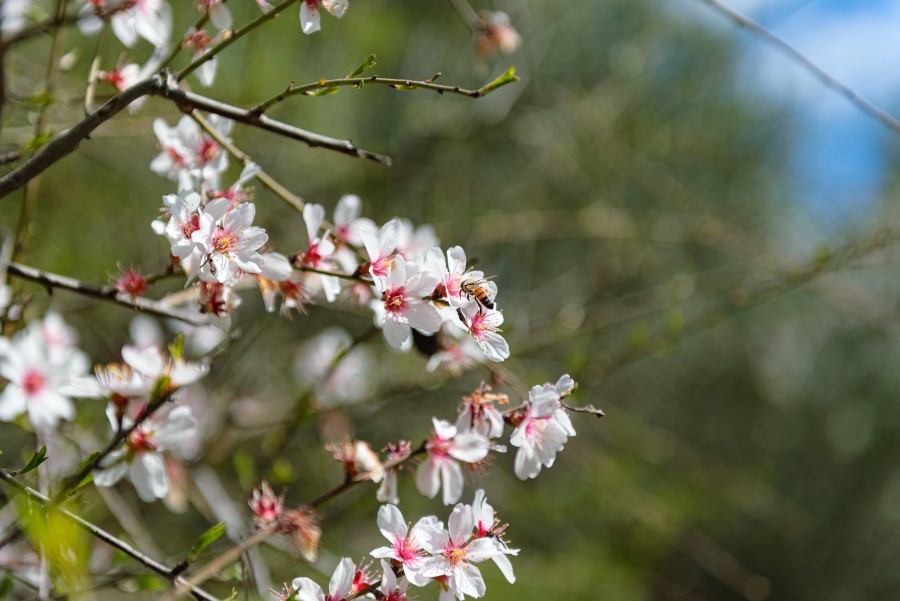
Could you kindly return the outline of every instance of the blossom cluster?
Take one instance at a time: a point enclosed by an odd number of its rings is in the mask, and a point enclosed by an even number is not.
[[[257,286],[270,312],[280,303],[282,312],[303,311],[306,305],[317,300],[346,302],[370,309],[389,346],[408,350],[413,344],[412,330],[440,338],[439,350],[432,356],[430,368],[457,371],[482,360],[502,361],[509,357],[509,347],[500,330],[504,317],[496,305],[497,287],[493,280],[468,266],[464,250],[457,245],[443,252],[431,227],[415,227],[408,221],[397,217],[379,226],[361,215],[361,200],[355,195],[344,195],[334,208],[333,223],[326,222],[326,209],[320,204],[306,203],[302,214],[307,236],[290,255],[274,252],[266,231],[254,223],[256,213],[249,184],[260,170],[253,162],[247,165],[234,185],[223,189],[220,177],[228,167],[227,153],[189,117],[184,117],[174,128],[159,120],[153,125],[163,151],[151,163],[151,170],[178,183],[179,193],[163,196],[162,216],[153,222],[152,230],[167,239],[172,259],[184,270],[189,284],[195,281],[194,308],[207,315],[224,328],[229,328],[231,313],[241,304],[238,289]],[[230,123],[212,116],[210,120],[221,136],[229,133]]]
[[[479,598],[485,596],[486,586],[477,564],[491,559],[510,583],[515,583],[514,571],[508,556],[518,555],[519,550],[510,547],[503,538],[507,525],[501,523],[487,499],[484,490],[478,489],[471,505],[460,503],[453,508],[446,526],[435,516],[422,517],[411,527],[397,507],[391,504],[381,506],[377,515],[377,527],[390,544],[371,550],[370,555],[380,561],[382,577],[372,574],[364,563],[356,564],[348,557],[340,560],[330,580],[327,595],[318,583],[307,577],[296,578],[279,593],[272,592],[277,601],[285,601],[294,598],[304,601],[343,601],[364,596],[399,601],[413,598],[408,592],[408,586],[424,587],[434,582],[440,590],[439,601],[461,600],[467,597]],[[261,526],[268,526],[299,510],[284,510],[282,498],[274,495],[265,482],[254,494],[250,504]]]

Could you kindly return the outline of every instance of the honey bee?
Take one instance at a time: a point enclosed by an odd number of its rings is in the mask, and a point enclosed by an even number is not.
[[[462,292],[470,299],[474,299],[479,306],[479,313],[483,307],[492,311],[495,307],[494,299],[497,293],[497,287],[495,283],[485,278],[465,280],[461,286]]]

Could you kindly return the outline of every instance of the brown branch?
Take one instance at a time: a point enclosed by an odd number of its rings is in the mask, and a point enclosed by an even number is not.
[[[250,110],[246,110],[211,99],[171,86],[153,92],[173,101],[182,111],[189,114],[196,109],[226,117],[236,122],[245,124],[305,143],[311,147],[321,147],[354,157],[368,159],[386,166],[392,165],[390,157],[365,150],[357,147],[350,140],[333,138],[314,133],[270,118],[264,115],[254,115]]]
[[[368,84],[381,84],[396,90],[429,89],[441,94],[448,93],[460,95],[472,98],[480,98],[494,90],[486,86],[476,89],[468,89],[455,85],[437,84],[433,81],[441,74],[439,73],[428,80],[415,80],[375,76],[331,79],[322,79],[316,82],[297,86],[292,85],[277,95],[251,108],[249,112],[255,115],[261,115],[273,105],[290,97],[298,95],[307,96],[314,96],[316,91],[331,88],[351,86],[360,88]]]
[[[263,116],[254,116],[248,111],[179,89],[173,84],[169,85],[163,76],[156,75],[138,83],[113,97],[102,106],[71,128],[60,133],[38,153],[14,170],[0,178],[0,199],[21,187],[55,163],[75,150],[97,127],[117,114],[135,100],[147,95],[160,96],[172,101],[187,114],[198,108],[233,120],[303,142],[311,147],[321,147],[355,157],[368,159],[387,166],[392,163],[389,157],[358,148],[349,140],[336,139],[311,132]]]
[[[164,564],[142,553],[117,537],[67,510],[59,507],[49,498],[29,487],[0,467],[0,480],[4,481],[46,508],[54,510],[80,527],[96,538],[104,542],[134,559],[152,571],[172,581],[177,585],[186,587],[194,597],[202,601],[218,601],[217,597],[196,586],[188,584],[183,578],[171,575],[171,568]]]
[[[839,93],[859,109],[895,133],[900,134],[900,121],[879,107],[863,97],[847,85],[839,81],[786,41],[761,25],[719,0],[698,0],[708,5],[736,25],[754,34],[761,39],[775,47],[797,63],[823,84]]]
[[[67,290],[80,295],[117,304],[133,310],[154,315],[161,317],[174,319],[195,325],[206,325],[207,321],[194,313],[174,308],[159,301],[137,297],[133,299],[120,293],[113,286],[98,287],[85,284],[79,280],[65,276],[37,269],[23,264],[11,262],[8,266],[9,275],[25,279],[44,286],[49,291],[57,288]]]

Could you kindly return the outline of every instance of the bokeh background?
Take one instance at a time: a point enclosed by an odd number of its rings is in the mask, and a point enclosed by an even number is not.
[[[218,78],[209,95],[246,107],[296,82],[344,75],[374,52],[379,75],[425,79],[440,70],[443,81],[475,88],[514,64],[522,81],[480,100],[371,86],[318,98],[293,98],[272,110],[273,117],[393,156],[390,170],[237,126],[234,141],[289,189],[332,210],[342,193],[360,194],[366,215],[381,223],[396,215],[433,226],[444,247],[461,244],[498,283],[512,355],[504,367],[527,386],[570,373],[581,383],[573,402],[597,404],[608,416],[575,418],[577,432],[553,467],[527,483],[514,479],[511,457],[500,458],[487,479],[469,484],[465,498],[482,485],[521,553],[514,561],[519,582],[510,586],[491,565],[484,566],[489,600],[884,600],[900,598],[900,501],[896,255],[892,233],[875,234],[895,222],[897,140],[788,62],[693,0],[494,1],[489,8],[506,10],[524,39],[515,55],[479,58],[468,27],[445,2],[355,0],[341,21],[323,14],[320,34],[302,36],[294,9],[222,54]],[[491,375],[482,367],[453,380],[426,374],[422,355],[394,353],[377,334],[360,344],[362,370],[342,372],[334,387],[361,390],[361,402],[327,408],[302,368],[310,363],[304,344],[328,327],[365,337],[371,319],[361,311],[322,306],[289,321],[265,312],[250,290],[236,320],[243,335],[216,366],[202,399],[210,416],[204,452],[186,461],[182,501],[146,505],[124,484],[110,497],[85,489],[79,511],[140,546],[174,562],[229,507],[246,520],[244,501],[260,478],[289,488],[290,502],[307,501],[342,478],[323,445],[345,431],[380,446],[401,436],[416,441],[428,435],[431,415],[452,416],[459,398]],[[160,114],[173,124],[179,114],[162,100],[150,99],[139,113],[107,123],[75,153],[43,175],[31,236],[22,262],[101,284],[122,266],[154,271],[165,266],[167,247],[148,227],[173,185],[147,169],[158,148],[150,124]],[[888,109],[897,108],[896,29],[897,1],[744,2],[736,3]],[[379,544],[373,490],[360,488],[326,506],[321,564],[317,569],[274,547],[260,551],[273,584],[330,569],[341,554],[359,558]],[[51,305],[79,330],[83,347],[98,364],[115,360],[134,316],[122,309],[24,284],[36,315]],[[78,53],[50,114],[56,131],[75,122],[94,41],[70,30],[64,41]],[[268,191],[259,189],[258,220],[281,249],[298,248],[306,240],[302,218]],[[46,61],[47,42],[36,38],[7,60],[9,85],[27,100]],[[24,101],[7,113],[0,143],[27,143],[33,109]],[[1,424],[3,463],[31,455],[35,441],[10,424]],[[401,506],[408,520],[446,509],[420,496],[408,477],[401,484]],[[100,402],[83,400],[74,432],[107,436]],[[127,578],[95,594],[115,599],[154,582]],[[11,229],[18,215],[18,195],[0,204],[0,224]],[[259,14],[254,2],[231,1],[238,24]],[[177,0],[176,24],[193,22],[191,3]],[[105,67],[117,62],[121,47],[107,43]],[[209,588],[226,596],[233,584],[225,576]],[[125,559],[112,558],[121,570],[141,573]],[[437,598],[434,588],[418,591],[420,599]],[[149,47],[125,53],[144,61]]]

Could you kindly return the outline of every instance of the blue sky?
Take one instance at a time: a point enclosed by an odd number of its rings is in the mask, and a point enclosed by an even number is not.
[[[882,190],[889,158],[883,152],[890,133],[843,98],[825,87],[782,54],[716,15],[709,8],[694,0],[676,0],[677,4],[692,3],[708,14],[700,17],[712,27],[731,30],[739,41],[744,60],[734,82],[742,92],[789,107],[794,118],[791,124],[793,143],[791,150],[792,194],[823,227],[833,229],[858,221]],[[729,4],[769,28],[838,79],[894,115],[900,116],[900,0],[724,0]]]

